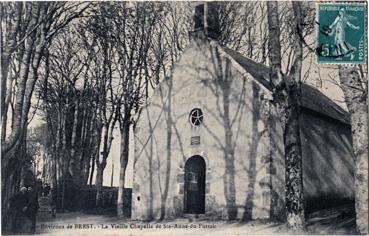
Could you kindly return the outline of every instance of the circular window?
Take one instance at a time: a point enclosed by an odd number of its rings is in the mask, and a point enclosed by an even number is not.
[[[197,108],[193,109],[190,113],[189,118],[190,123],[194,126],[199,126],[203,121],[203,113],[201,109]]]

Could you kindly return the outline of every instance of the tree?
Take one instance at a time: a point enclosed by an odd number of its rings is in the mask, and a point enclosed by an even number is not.
[[[87,73],[91,58],[84,49],[83,44],[79,38],[74,26],[64,28],[58,36],[51,44],[45,57],[44,74],[40,73],[45,79],[40,82],[37,89],[42,98],[41,108],[43,118],[47,121],[47,126],[51,134],[51,142],[53,147],[49,151],[50,156],[53,160],[53,166],[49,171],[53,173],[55,177],[52,182],[52,187],[56,188],[58,180],[62,180],[62,209],[64,209],[65,177],[69,173],[76,184],[81,187],[86,184],[86,165],[90,163],[85,161],[86,157],[91,155],[86,149],[90,141],[91,136],[86,135],[85,129],[90,129],[92,114],[95,110],[92,104],[92,100],[90,96],[91,91],[88,78]]]
[[[9,196],[14,192],[19,183],[19,175],[15,173],[21,167],[25,157],[26,139],[26,135],[28,123],[28,116],[31,105],[31,101],[35,86],[39,76],[39,69],[46,50],[52,40],[59,31],[73,20],[81,15],[87,8],[89,4],[82,3],[52,2],[30,2],[26,3],[10,3],[5,5],[1,4],[1,10],[7,17],[1,17],[2,22],[1,26],[5,25],[5,35],[2,27],[1,34],[2,45],[6,45],[6,47],[2,47],[1,53],[3,70],[1,74],[2,86],[2,135],[2,191],[3,195],[2,202],[2,208],[7,208]],[[8,122],[7,118],[10,98],[15,99],[12,105],[11,118],[11,132],[7,136],[6,129]],[[4,82],[8,79],[8,83]],[[16,81],[15,85],[12,81]]]
[[[302,12],[302,7],[300,2],[292,2],[293,11],[295,19],[295,24],[293,28],[294,38],[294,43],[293,47],[295,52],[294,60],[289,74],[282,75],[281,64],[280,28],[277,2],[267,2],[269,31],[269,57],[271,66],[270,73],[270,82],[273,86],[273,90],[275,99],[280,111],[283,115],[283,127],[284,131],[283,135],[284,141],[285,164],[286,198],[287,226],[293,230],[300,231],[304,228],[305,221],[304,217],[303,194],[302,165],[302,158],[299,120],[301,99],[301,70],[303,57],[302,36],[303,23]]]
[[[252,59],[265,63],[266,58],[266,45],[267,39],[266,22],[265,17],[266,15],[265,2],[247,2],[229,1],[227,2],[218,2],[220,33],[219,43],[228,47]]]
[[[90,178],[92,180],[95,164],[96,166],[96,180],[95,184],[96,190],[96,206],[102,206],[102,198],[103,176],[113,139],[113,133],[117,119],[118,119],[117,112],[118,107],[116,99],[116,94],[114,90],[115,82],[113,79],[115,70],[114,59],[116,56],[116,48],[113,35],[117,32],[114,27],[114,19],[116,16],[116,11],[114,3],[100,3],[93,9],[94,17],[89,18],[87,21],[80,25],[87,29],[87,33],[81,33],[84,39],[86,49],[91,56],[91,64],[89,68],[89,76],[93,79],[94,83],[96,108],[95,124],[92,131],[96,140],[96,148]]]
[[[125,173],[128,162],[130,129],[132,125],[138,117],[139,111],[147,90],[151,74],[149,72],[151,39],[152,37],[154,26],[157,20],[157,15],[160,10],[160,7],[157,8],[154,4],[148,3],[132,3],[129,7],[127,3],[123,3],[115,6],[119,11],[114,20],[116,34],[114,39],[116,44],[117,53],[116,62],[115,62],[117,70],[119,76],[117,94],[117,110],[120,134],[121,138],[120,152],[120,173],[118,194],[117,211],[118,218],[126,216],[123,210],[124,192]]]
[[[357,230],[362,234],[368,234],[368,156],[368,83],[367,74],[362,66],[358,67],[339,66],[339,77],[341,86],[350,115],[354,154],[355,158],[355,199],[356,221]]]

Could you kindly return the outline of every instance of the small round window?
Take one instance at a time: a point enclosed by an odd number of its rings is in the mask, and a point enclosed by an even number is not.
[[[201,109],[197,108],[193,109],[190,113],[189,118],[190,123],[194,126],[200,126],[198,125],[202,124],[203,120],[203,113]]]

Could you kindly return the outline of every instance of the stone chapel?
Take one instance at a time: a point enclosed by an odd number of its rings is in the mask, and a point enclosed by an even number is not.
[[[219,32],[216,6],[208,3],[195,6],[195,27],[191,35],[191,41],[178,62],[174,66],[171,77],[161,82],[143,109],[135,131],[135,146],[132,195],[132,219],[141,220],[181,218],[192,214],[204,219],[265,219],[284,216],[285,186],[283,134],[279,115],[275,109],[269,79],[269,68],[217,43]],[[354,196],[354,163],[349,118],[348,113],[319,91],[306,84],[302,84],[301,139],[302,143],[304,199],[307,207],[323,207],[328,204],[352,200]]]

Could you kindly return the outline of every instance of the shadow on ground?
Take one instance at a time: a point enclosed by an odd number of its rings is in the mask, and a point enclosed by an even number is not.
[[[344,205],[340,207],[326,209],[310,213],[307,217],[307,225],[308,233],[315,234],[359,234],[356,230],[355,217],[355,210],[354,205],[350,204],[348,205]]]
[[[191,219],[178,219],[170,221],[161,221],[143,222],[119,219],[113,215],[111,210],[96,209],[96,211],[72,212],[57,214],[57,218],[51,218],[49,214],[45,213],[38,214],[37,233],[41,234],[56,235],[62,235],[66,233],[65,227],[72,224],[72,228],[67,232],[74,235],[76,234],[89,235],[121,235],[182,235],[220,235],[269,234],[291,234],[286,229],[285,224],[263,220],[256,220],[245,223],[237,221],[210,221]],[[344,205],[344,206],[321,210],[310,213],[306,218],[307,231],[303,234],[341,234],[345,235],[352,234],[358,234],[355,230],[355,211],[353,205]],[[82,229],[75,226],[77,224],[93,225],[93,228],[86,228]],[[187,225],[197,225],[197,228],[188,228],[178,227]],[[160,224],[163,227],[160,231],[155,227]],[[145,226],[153,226],[145,228],[137,228],[138,225]],[[205,228],[200,226],[211,225],[215,227]],[[120,226],[120,228],[113,227],[114,224]],[[51,226],[51,228],[45,226]]]

